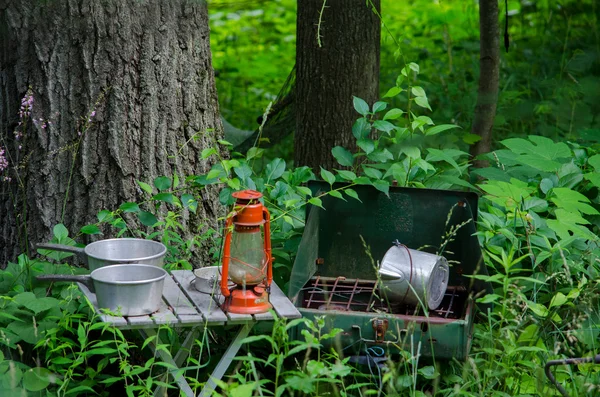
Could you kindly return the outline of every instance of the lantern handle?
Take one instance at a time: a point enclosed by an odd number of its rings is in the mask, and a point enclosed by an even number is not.
[[[264,233],[265,237],[264,242],[264,247],[267,258],[267,287],[270,287],[273,278],[272,269],[272,261],[273,261],[271,249],[270,223],[270,213],[264,205],[263,208],[263,216],[265,220],[264,229]]]
[[[233,224],[232,220],[235,213],[230,217],[228,217],[226,221],[225,232],[225,240],[223,250],[222,270],[221,279],[221,292],[224,297],[230,297],[230,292],[228,286],[229,267],[230,257],[230,250]]]

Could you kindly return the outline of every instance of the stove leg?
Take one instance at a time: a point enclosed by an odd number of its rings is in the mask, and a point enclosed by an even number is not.
[[[210,397],[217,386],[215,380],[220,380],[227,370],[242,345],[242,340],[247,337],[255,323],[251,322],[243,325],[232,342],[229,346],[212,373],[210,378],[206,383],[204,387],[198,396],[199,397]]]

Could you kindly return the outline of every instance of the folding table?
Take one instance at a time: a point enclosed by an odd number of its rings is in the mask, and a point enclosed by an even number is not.
[[[276,318],[271,312],[252,315],[227,313],[223,312],[220,308],[217,294],[208,294],[197,291],[193,284],[195,277],[192,271],[185,270],[171,271],[171,276],[166,277],[163,292],[163,298],[160,309],[151,315],[126,317],[114,316],[102,313],[97,305],[96,295],[83,285],[79,284],[80,289],[93,305],[101,320],[123,330],[134,329],[138,331],[144,339],[155,336],[152,348],[158,343],[162,343],[157,332],[158,328],[163,325],[168,325],[175,328],[189,328],[185,332],[186,336],[181,348],[173,358],[162,349],[158,349],[158,353],[162,360],[172,365],[176,368],[170,372],[182,392],[188,397],[195,397],[194,392],[185,379],[180,368],[184,362],[195,339],[196,333],[206,327],[229,325],[239,326],[238,332],[215,368],[206,384],[198,396],[210,396],[216,387],[215,380],[220,380],[225,373],[241,346],[243,340],[257,322],[272,321]],[[270,301],[276,316],[287,319],[301,318],[301,314],[275,283],[271,285]],[[155,390],[156,395],[160,390]]]

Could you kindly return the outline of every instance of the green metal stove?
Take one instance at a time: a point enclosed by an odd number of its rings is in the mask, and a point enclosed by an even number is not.
[[[342,332],[331,343],[338,349],[351,354],[377,345],[392,354],[402,349],[437,359],[464,359],[470,350],[475,312],[474,299],[492,291],[491,285],[467,276],[487,274],[478,241],[475,236],[477,213],[477,194],[465,192],[391,187],[388,196],[370,186],[353,186],[361,201],[351,199],[344,201],[328,195],[322,197],[323,209],[316,206],[308,206],[306,218],[306,225],[292,272],[288,295],[305,318],[313,319],[322,315],[325,319],[326,329],[341,328]],[[428,310],[425,305],[410,305],[398,299],[388,299],[378,273],[379,263],[395,240],[409,248],[440,255],[448,260],[449,275],[443,299],[435,310]],[[331,190],[329,184],[317,182],[309,185],[314,195]]]

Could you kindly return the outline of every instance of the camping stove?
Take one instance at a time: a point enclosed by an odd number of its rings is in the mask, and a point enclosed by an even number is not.
[[[376,345],[393,353],[402,350],[436,359],[465,359],[470,349],[474,322],[475,298],[491,291],[491,286],[467,275],[486,274],[475,232],[477,196],[469,193],[423,189],[391,188],[388,196],[368,186],[356,186],[356,190],[362,202],[346,202],[326,196],[322,197],[324,209],[312,206],[308,211],[306,225],[292,272],[288,294],[305,318],[314,319],[321,316],[325,318],[325,333],[334,328],[342,329],[335,340],[320,341],[347,354],[354,354]],[[438,253],[440,247],[445,247],[443,254],[448,260],[450,274],[445,296],[434,311],[420,305],[412,305],[387,295],[377,275],[377,263],[396,238],[411,248]],[[316,183],[310,186],[315,193],[330,190],[329,186]]]

